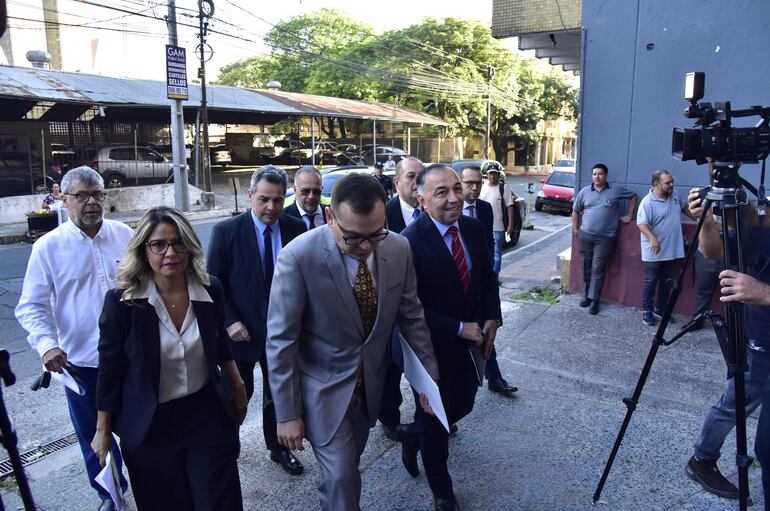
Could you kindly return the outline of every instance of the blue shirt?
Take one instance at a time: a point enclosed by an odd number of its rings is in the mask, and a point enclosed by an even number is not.
[[[254,223],[258,246],[260,254],[260,259],[262,263],[263,273],[265,268],[264,261],[265,248],[264,243],[264,234],[267,224],[258,219],[253,210],[251,210],[252,219]],[[273,266],[275,269],[275,262],[279,252],[282,247],[280,230],[278,220],[271,225],[271,234],[273,262]]]
[[[597,191],[592,184],[581,189],[574,198],[573,211],[582,214],[580,230],[591,234],[614,237],[617,233],[619,219],[621,215],[621,204],[623,200],[630,199],[636,195],[633,191],[623,186],[606,184],[602,190]]]
[[[650,249],[650,242],[644,234],[640,234],[642,262],[670,261],[684,257],[684,243],[681,222],[681,203],[675,193],[665,199],[658,198],[652,190],[642,199],[638,209],[636,223],[647,225],[659,242],[660,250],[657,254],[653,254]]]

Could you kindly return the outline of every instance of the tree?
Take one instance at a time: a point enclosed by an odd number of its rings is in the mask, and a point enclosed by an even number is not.
[[[448,135],[485,134],[487,96],[491,94],[492,107],[491,140],[496,154],[505,162],[510,145],[520,149],[537,139],[536,127],[539,120],[564,115],[574,117],[577,102],[575,90],[556,74],[542,74],[529,62],[521,59],[492,38],[488,27],[480,22],[453,18],[437,19],[427,18],[418,24],[376,36],[371,28],[332,9],[323,9],[316,13],[299,16],[280,22],[267,34],[265,41],[272,50],[269,56],[247,59],[222,68],[219,83],[255,87],[263,86],[271,79],[280,80],[283,90],[363,100],[396,103],[438,116],[449,123]],[[330,119],[320,127],[331,137],[337,126],[344,137],[347,128],[343,120]],[[487,72],[488,64],[495,70],[491,88]],[[352,123],[360,131],[362,123]]]

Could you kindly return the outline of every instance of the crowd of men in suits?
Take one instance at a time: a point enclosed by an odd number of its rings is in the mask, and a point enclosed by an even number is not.
[[[318,170],[305,166],[294,175],[295,203],[284,209],[288,180],[284,171],[270,165],[254,171],[249,185],[250,210],[215,226],[207,256],[208,272],[220,280],[224,297],[224,325],[232,354],[250,399],[254,392],[254,370],[259,363],[263,385],[262,419],[264,439],[270,458],[291,475],[301,475],[305,469],[293,451],[303,450],[303,439],[311,443],[320,471],[320,501],[323,510],[359,510],[361,480],[358,464],[371,428],[379,418],[386,436],[402,443],[402,462],[412,477],[420,474],[416,456],[419,452],[437,510],[459,509],[447,464],[449,432],[436,417],[426,396],[414,394],[416,413],[408,423],[401,422],[402,337],[437,384],[451,429],[473,409],[476,393],[486,374],[490,390],[510,397],[517,389],[503,379],[495,359],[494,341],[502,320],[497,276],[494,267],[493,207],[478,198],[482,182],[480,171],[469,167],[457,173],[444,164],[427,165],[409,156],[398,163],[393,181],[395,194],[391,199],[379,179],[367,174],[349,174],[337,182],[328,207],[321,204],[322,180]],[[103,183],[82,187],[74,177],[65,194],[73,223],[54,236],[73,251],[89,250],[93,264],[54,269],[45,266],[44,242],[31,261],[17,315],[49,370],[60,370],[70,361],[95,370],[99,312],[106,290],[114,286],[115,270],[129,232],[103,218]],[[93,390],[89,389],[76,410],[71,399],[70,408],[92,484],[102,499],[101,509],[113,509],[112,501],[93,481],[99,468],[89,447],[95,425]],[[63,303],[45,303],[49,296],[57,296],[73,281],[86,282],[77,298],[78,308],[92,312],[74,318]],[[42,324],[45,314],[53,314],[59,336]]]

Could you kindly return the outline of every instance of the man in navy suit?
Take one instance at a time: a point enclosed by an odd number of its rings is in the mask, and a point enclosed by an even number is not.
[[[494,257],[493,212],[491,204],[478,198],[482,184],[482,177],[479,169],[471,167],[460,168],[458,175],[462,184],[464,199],[463,215],[478,219],[482,224],[490,254]],[[494,347],[486,364],[485,375],[488,382],[488,386],[491,391],[510,397],[519,389],[509,384],[502,376],[496,357],[496,351]]]
[[[415,220],[422,213],[417,201],[416,177],[423,168],[423,164],[418,158],[408,157],[400,160],[396,166],[394,181],[397,194],[386,203],[386,217],[389,230],[399,233]],[[385,435],[393,441],[399,441],[400,406],[403,401],[400,388],[403,361],[397,327],[393,333],[390,348],[390,357],[386,364],[386,369],[382,403],[378,418],[382,424]]]
[[[308,230],[321,226],[326,224],[325,215],[325,208],[320,202],[322,191],[322,178],[319,171],[314,166],[306,165],[298,169],[294,176],[294,180],[295,202],[287,207],[284,212],[287,215],[302,220]]]
[[[286,173],[280,169],[269,165],[257,169],[252,176],[248,193],[251,209],[243,214],[220,223],[214,228],[208,253],[208,271],[220,279],[225,300],[225,324],[234,358],[245,384],[248,398],[254,394],[254,366],[259,363],[263,378],[263,431],[266,445],[270,452],[270,458],[290,474],[297,475],[303,473],[304,467],[289,450],[279,444],[277,439],[275,410],[268,383],[265,349],[267,308],[275,263],[279,250],[306,230],[302,221],[282,214],[287,184]]]
[[[484,371],[483,361],[492,351],[497,330],[502,320],[497,282],[485,232],[480,222],[462,215],[464,200],[462,185],[453,170],[446,165],[436,164],[424,168],[417,178],[418,198],[425,212],[401,233],[410,241],[417,278],[418,295],[423,305],[441,376],[438,385],[449,423],[456,422],[472,411],[477,389]],[[427,478],[434,497],[435,508],[442,511],[458,509],[448,466],[448,433],[437,419],[419,411],[414,430],[416,434]]]

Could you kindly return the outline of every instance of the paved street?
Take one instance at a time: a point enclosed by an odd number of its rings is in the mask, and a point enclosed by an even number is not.
[[[460,505],[470,510],[592,510],[591,497],[626,409],[620,399],[631,392],[648,351],[653,330],[641,323],[639,310],[607,304],[598,316],[588,316],[571,295],[554,304],[515,301],[511,295],[522,286],[547,284],[556,272],[556,255],[570,245],[568,216],[544,212],[531,214],[535,230],[522,232],[521,244],[504,255],[503,284],[504,323],[497,340],[500,365],[505,376],[521,389],[514,399],[507,399],[480,388],[474,412],[459,424],[460,431],[450,441],[450,464]],[[720,391],[725,369],[711,331],[692,333],[672,347],[661,350],[598,507],[610,510],[733,510],[736,504],[707,494],[685,476],[683,468],[707,407]],[[0,246],[0,345],[13,353],[12,366],[18,377],[17,385],[2,390],[19,436],[22,451],[64,436],[72,432],[61,388],[32,392],[28,387],[39,370],[39,359],[27,347],[24,335],[12,317],[29,251],[29,245]],[[302,477],[290,477],[268,460],[261,433],[260,396],[255,396],[241,432],[242,450],[239,463],[246,510],[317,510],[317,470],[310,450],[298,454],[308,469]],[[413,480],[401,467],[400,448],[374,428],[362,461],[364,510],[432,510],[432,503],[424,474]],[[96,510],[98,501],[88,485],[78,447],[73,445],[28,466],[27,470],[40,510]],[[720,466],[735,481],[733,437],[729,437]],[[0,492],[9,510],[21,505],[10,480],[0,482]],[[755,510],[763,506],[758,469],[750,470]],[[214,222],[199,222],[194,226],[206,245]],[[414,405],[408,402],[402,407],[403,420],[410,416]],[[750,447],[757,421],[749,419]]]

